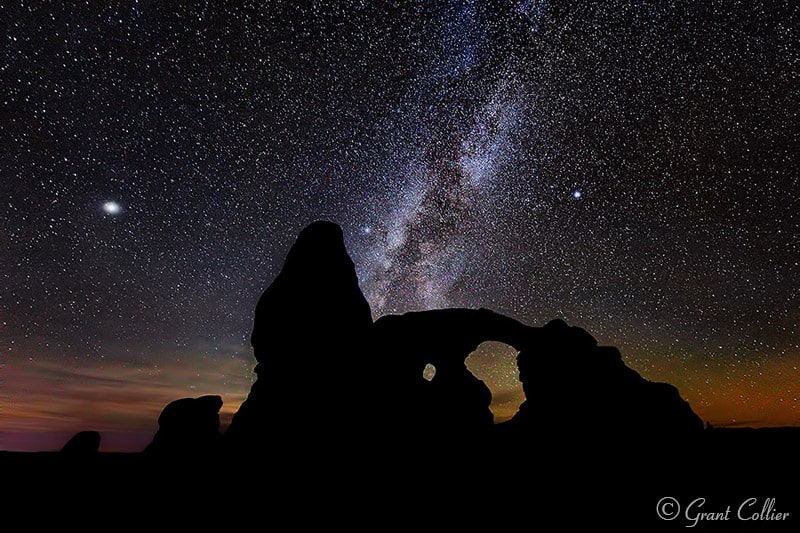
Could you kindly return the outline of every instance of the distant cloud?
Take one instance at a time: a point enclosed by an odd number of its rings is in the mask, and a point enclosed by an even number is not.
[[[245,398],[253,379],[237,359],[214,360],[207,358],[199,358],[188,364],[163,362],[148,369],[126,367],[118,363],[105,365],[98,362],[69,366],[49,361],[9,361],[4,368],[4,384],[2,392],[2,431],[0,435],[0,450],[37,451],[46,443],[81,430],[94,430],[116,434],[137,433],[136,442],[140,441],[142,434],[154,434],[157,429],[157,419],[164,406],[177,398],[216,394],[223,396],[222,420],[227,422]],[[101,449],[106,449],[106,441],[101,441]]]

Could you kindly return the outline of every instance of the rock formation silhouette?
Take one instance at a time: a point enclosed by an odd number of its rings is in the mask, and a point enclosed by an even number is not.
[[[99,432],[95,431],[82,431],[75,434],[61,449],[61,453],[72,456],[89,456],[98,454],[101,439]]]
[[[365,347],[372,321],[371,310],[359,287],[354,265],[345,248],[341,228],[333,222],[317,221],[303,229],[288,253],[282,270],[261,296],[256,307],[251,342],[258,363],[255,369],[257,379],[224,435],[229,448],[263,449],[286,441],[286,445],[307,445],[311,436],[316,434],[322,440],[330,441],[357,430],[358,413],[352,409],[359,405],[360,387],[370,379],[366,361]]]
[[[517,360],[526,399],[513,419],[501,425],[500,431],[513,433],[518,438],[535,438],[541,442],[542,435],[554,436],[559,440],[570,439],[578,435],[602,435],[613,442],[633,438],[673,439],[696,435],[703,431],[703,422],[680,396],[673,385],[648,381],[623,363],[619,350],[613,347],[598,346],[596,340],[583,329],[569,326],[562,320],[554,320],[540,330],[537,340],[519,353]]]
[[[466,358],[482,343],[488,341],[504,342],[513,346],[523,346],[535,330],[515,320],[486,309],[451,308],[407,313],[402,315],[386,315],[375,322],[372,332],[372,366],[379,386],[374,392],[380,411],[374,416],[395,439],[400,438],[430,442],[443,439],[455,440],[467,437],[485,436],[493,428],[493,414],[489,408],[492,396],[488,387],[470,372],[465,363]],[[424,379],[423,372],[427,364],[433,365],[436,371],[430,382]]]
[[[589,333],[557,319],[543,327],[532,327],[487,309],[439,309],[384,316],[373,323],[370,308],[360,289],[353,262],[346,251],[340,226],[320,220],[303,229],[288,253],[282,270],[261,296],[256,307],[251,342],[255,354],[257,379],[224,436],[227,450],[264,451],[281,447],[300,453],[351,450],[355,447],[426,447],[467,439],[527,440],[545,435],[604,434],[619,437],[634,435],[688,435],[702,430],[702,423],[672,385],[649,382],[624,364],[620,354],[614,347],[601,347]],[[526,399],[512,420],[495,427],[490,407],[492,391],[466,368],[465,359],[486,340],[505,343],[519,350],[518,365]],[[427,363],[437,368],[430,383],[422,375]]]
[[[182,398],[169,403],[163,410],[158,419],[159,428],[152,441],[144,450],[146,454],[165,456],[194,456],[214,453],[218,451],[221,440],[219,411],[223,404],[221,397],[216,395],[208,395],[195,398]]]

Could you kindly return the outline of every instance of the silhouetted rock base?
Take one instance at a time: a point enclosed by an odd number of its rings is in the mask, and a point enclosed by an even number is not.
[[[205,455],[216,452],[221,444],[222,435],[219,431],[220,424],[219,411],[223,405],[222,398],[216,395],[207,395],[196,398],[184,398],[173,401],[164,408],[158,419],[159,428],[152,441],[144,450],[145,454],[161,455],[175,457]]]
[[[391,524],[425,529],[447,527],[571,530],[578,528],[608,526],[613,530],[686,531],[688,520],[683,515],[669,522],[658,517],[657,504],[665,497],[673,498],[684,507],[701,497],[706,500],[698,511],[722,511],[732,506],[728,521],[701,521],[692,531],[796,531],[800,522],[800,501],[797,480],[800,469],[794,455],[800,441],[800,431],[790,430],[712,430],[695,439],[653,442],[643,438],[603,445],[602,435],[586,435],[584,441],[567,447],[557,439],[543,435],[539,446],[516,447],[497,441],[428,444],[428,449],[365,449],[346,455],[312,454],[310,449],[269,461],[237,454],[210,454],[205,457],[161,458],[144,454],[103,454],[77,458],[58,453],[32,454],[0,453],[6,486],[16,487],[7,508],[14,510],[14,497],[31,498],[52,510],[53,502],[73,509],[65,518],[90,517],[100,509],[136,510],[140,513],[159,512],[178,518],[224,515],[230,521],[258,519],[266,528],[288,518],[298,527],[368,526],[384,528]],[[740,520],[733,515],[741,505],[756,515],[774,497],[773,512],[789,513],[787,520]]]

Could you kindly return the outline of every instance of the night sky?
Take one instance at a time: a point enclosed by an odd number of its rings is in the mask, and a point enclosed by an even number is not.
[[[277,274],[298,231],[321,218],[339,223],[374,315],[443,307],[488,307],[536,326],[558,317],[590,331],[601,343],[619,347],[627,364],[650,380],[672,382],[700,416],[716,425],[800,425],[800,204],[798,200],[799,4],[792,0],[760,2],[700,1],[367,1],[355,2],[111,2],[5,2],[1,4],[0,113],[0,450],[57,450],[76,430],[100,430],[105,450],[141,450],[153,435],[159,411],[172,399],[203,394],[222,394],[224,421],[239,407],[254,378],[249,338],[256,300]],[[487,343],[467,363],[493,390],[496,421],[512,416],[522,398],[512,348]],[[303,376],[286,376],[302,395]]]

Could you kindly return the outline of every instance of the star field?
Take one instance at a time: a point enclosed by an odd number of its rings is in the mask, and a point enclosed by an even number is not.
[[[11,2],[0,6],[3,23],[0,212],[0,339],[3,367],[1,449],[41,449],[35,434],[93,429],[151,435],[160,407],[179,396],[222,394],[228,417],[249,391],[253,361],[248,344],[255,302],[282,266],[284,255],[302,227],[317,218],[339,222],[374,316],[437,307],[488,307],[537,326],[559,317],[620,348],[628,365],[650,380],[673,382],[699,415],[715,424],[800,425],[800,203],[798,199],[798,8],[794,2],[599,2],[454,0],[429,2],[121,2],[114,5]],[[494,390],[496,419],[511,417],[521,397],[512,350],[492,343],[470,358],[470,367]],[[119,449],[139,446],[119,436]]]

